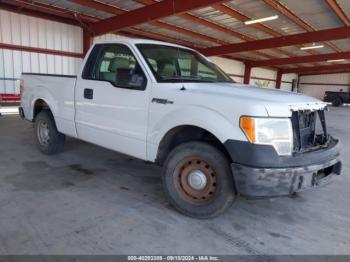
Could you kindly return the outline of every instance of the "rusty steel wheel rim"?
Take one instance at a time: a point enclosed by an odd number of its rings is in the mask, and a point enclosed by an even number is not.
[[[50,135],[49,128],[48,124],[44,121],[40,121],[38,124],[37,132],[37,136],[40,144],[44,146],[47,146],[49,144],[50,140]]]
[[[207,162],[202,159],[198,157],[188,157],[179,162],[174,171],[174,176],[176,187],[181,196],[187,200],[193,203],[206,203],[212,201],[216,194],[217,189],[216,174],[214,170]]]

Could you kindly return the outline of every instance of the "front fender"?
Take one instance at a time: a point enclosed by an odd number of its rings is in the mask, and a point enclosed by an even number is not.
[[[223,143],[228,139],[232,139],[246,141],[246,138],[238,125],[238,120],[233,115],[230,121],[221,114],[208,108],[196,106],[187,106],[183,108],[179,108],[168,113],[153,123],[151,121],[147,139],[149,147],[149,159],[152,160],[156,158],[158,147],[162,139],[168,132],[174,128],[187,125],[201,128],[211,133]]]

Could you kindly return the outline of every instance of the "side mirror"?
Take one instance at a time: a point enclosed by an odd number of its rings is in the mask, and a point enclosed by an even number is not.
[[[138,74],[133,73],[133,69],[117,69],[116,76],[116,80],[115,85],[121,87],[125,88],[138,89],[144,89],[146,85],[146,79],[144,75]]]

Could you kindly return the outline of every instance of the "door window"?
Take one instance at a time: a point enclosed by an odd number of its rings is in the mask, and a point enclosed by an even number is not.
[[[127,46],[119,44],[105,44],[101,45],[96,45],[90,56],[94,60],[93,65],[89,58],[86,64],[87,69],[83,72],[83,78],[87,78],[93,80],[106,81],[111,83],[117,87],[144,90],[147,82],[145,75],[135,57],[131,51]]]

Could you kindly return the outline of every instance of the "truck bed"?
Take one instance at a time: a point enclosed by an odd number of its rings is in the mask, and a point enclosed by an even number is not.
[[[75,108],[74,100],[75,94],[75,87],[77,76],[75,75],[59,75],[53,74],[31,73],[22,73],[22,77],[24,89],[23,95],[21,99],[21,103],[24,111],[25,119],[32,121],[34,117],[35,104],[39,99],[44,101],[46,104],[50,105],[50,109],[55,117],[57,128],[62,132],[75,136],[75,124],[74,126]]]

